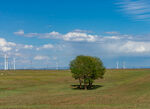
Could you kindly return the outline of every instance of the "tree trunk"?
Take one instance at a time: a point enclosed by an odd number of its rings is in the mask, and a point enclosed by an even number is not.
[[[87,84],[85,82],[84,86],[84,89],[87,90]]]
[[[79,77],[79,81],[80,85],[79,87],[81,90],[82,86],[82,82],[80,78]]]
[[[87,90],[87,85],[85,79],[84,80],[84,89]]]
[[[93,87],[92,86],[92,82],[90,80],[89,82],[89,88]]]
[[[92,81],[90,84],[90,88],[92,88]]]
[[[87,87],[92,88],[92,83],[93,85],[92,81],[89,80],[89,86]]]
[[[91,88],[91,82],[89,80],[89,88]]]

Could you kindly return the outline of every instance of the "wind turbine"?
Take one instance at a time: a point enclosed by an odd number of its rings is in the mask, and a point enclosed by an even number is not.
[[[60,69],[59,68],[58,62],[56,62],[56,70]]]
[[[32,69],[32,61],[31,59],[30,63],[31,71]]]
[[[16,58],[13,58],[13,67],[15,71],[16,69]]]
[[[4,70],[8,70],[8,58],[6,54],[4,56]]]
[[[127,68],[125,66],[125,62],[123,62],[123,69]]]
[[[6,57],[7,57],[5,53],[4,58],[4,70],[6,70]]]
[[[6,63],[7,62],[6,66],[7,64],[7,71],[9,68],[8,56],[7,56],[6,61],[7,59]]]
[[[116,68],[119,69],[119,62],[116,63]]]

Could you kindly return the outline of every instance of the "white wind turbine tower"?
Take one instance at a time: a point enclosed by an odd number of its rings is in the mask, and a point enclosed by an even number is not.
[[[48,61],[44,64],[48,67],[46,67],[48,71],[49,67],[49,62]]]
[[[5,53],[4,58],[4,70],[7,70],[6,65],[6,59],[7,55]]]
[[[7,69],[8,71],[9,67],[8,57],[7,55],[6,61],[7,65],[6,63]]]
[[[57,61],[56,64],[56,70],[58,70],[59,66]]]
[[[16,58],[13,58],[13,67],[15,71],[16,69]]]
[[[4,56],[4,70],[8,70],[8,58],[6,54]]]
[[[56,64],[56,70],[59,70],[59,62],[57,57],[52,58],[55,60]]]
[[[123,62],[123,69],[127,68],[125,66],[125,62]]]
[[[119,69],[119,62],[116,63],[116,68]]]

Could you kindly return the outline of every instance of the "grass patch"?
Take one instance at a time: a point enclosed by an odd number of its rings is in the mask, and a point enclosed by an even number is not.
[[[105,73],[104,79],[95,81],[94,90],[78,90],[78,81],[73,79],[69,70],[56,71],[54,70],[28,70],[6,71],[0,71],[0,78],[0,109],[150,109],[150,69],[140,69],[134,70],[130,70],[107,70],[106,75]]]

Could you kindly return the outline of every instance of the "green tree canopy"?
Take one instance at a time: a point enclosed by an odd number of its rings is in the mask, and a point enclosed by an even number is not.
[[[103,76],[105,72],[105,67],[104,67],[102,62],[99,58],[95,57],[87,56],[79,55],[81,56],[78,56],[73,60],[70,62],[70,69],[72,73],[74,78],[79,80],[80,86],[81,89],[82,83],[84,83],[84,88],[86,89],[88,88],[86,87],[91,88],[94,81],[95,80],[101,78],[103,78]]]

